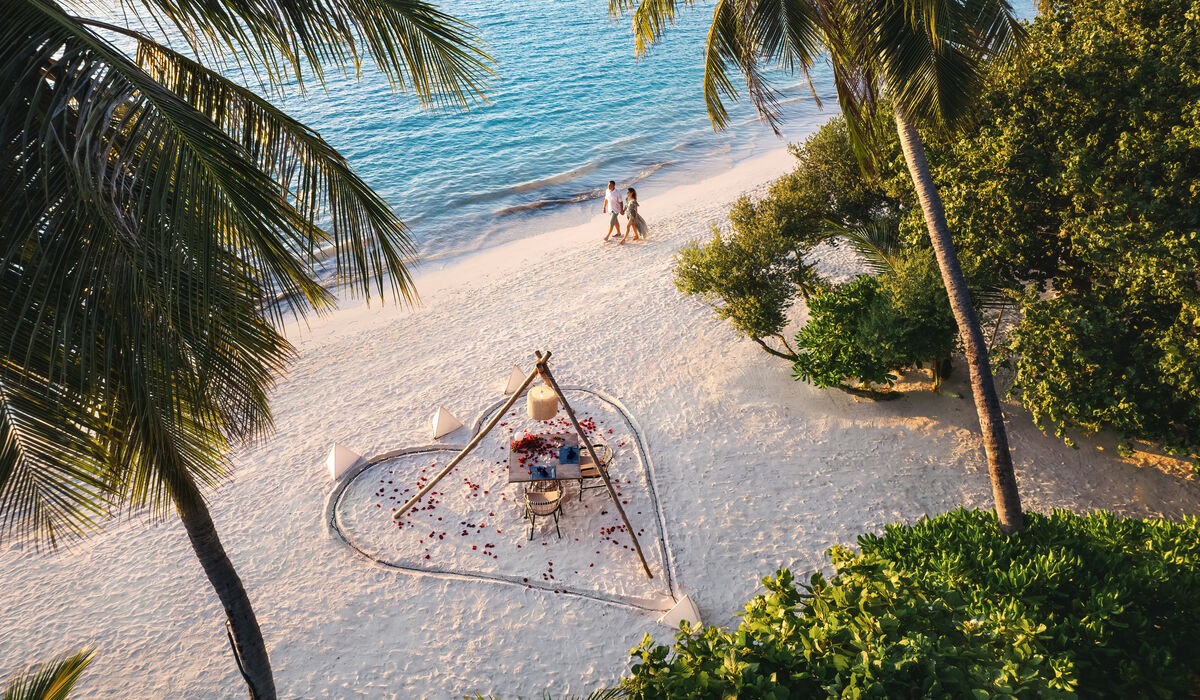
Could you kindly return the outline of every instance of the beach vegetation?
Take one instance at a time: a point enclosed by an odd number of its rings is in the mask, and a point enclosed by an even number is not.
[[[675,283],[680,292],[701,297],[740,334],[758,342],[766,352],[792,363],[796,377],[820,387],[835,387],[872,398],[894,398],[899,395],[887,390],[901,369],[928,367],[935,392],[949,371],[951,355],[959,348],[957,329],[934,257],[927,242],[902,236],[900,226],[915,200],[896,142],[886,151],[895,157],[866,174],[856,160],[844,119],[836,116],[791,150],[798,160],[794,171],[773,182],[761,199],[741,198],[730,211],[728,228],[715,230],[709,241],[687,243],[676,258]],[[814,265],[817,245],[852,247],[877,282],[837,283]],[[797,301],[806,304],[810,318],[790,343],[787,337]],[[985,294],[973,293],[973,298],[991,298]]]
[[[1048,514],[1029,513],[1025,528],[1000,542],[993,536],[998,524],[994,513],[960,509],[913,523],[888,525],[882,534],[861,535],[856,550],[840,546],[829,549],[834,574],[813,573],[804,583],[784,569],[762,580],[766,592],[748,602],[735,629],[708,626],[680,630],[671,646],[657,644],[648,636],[632,651],[634,665],[620,687],[633,698],[817,697],[912,698],[1185,697],[1200,691],[1194,658],[1200,639],[1200,521],[1191,516],[1180,522],[1121,518],[1102,511],[1080,516],[1061,509]]]
[[[724,128],[729,118],[723,101],[740,96],[728,73],[736,70],[745,80],[745,90],[764,121],[777,126],[781,116],[778,92],[771,86],[765,67],[774,64],[807,75],[819,59],[829,61],[852,145],[864,170],[874,170],[883,133],[879,127],[882,110],[889,110],[959,332],[979,422],[1001,532],[1008,535],[1022,527],[1022,511],[1008,441],[981,323],[976,313],[927,158],[922,132],[938,134],[956,130],[971,120],[973,104],[983,85],[985,68],[989,60],[1017,52],[1025,32],[1007,3],[999,0],[875,1],[867,2],[803,2],[781,9],[776,3],[756,1],[747,3],[717,2],[706,44],[704,90],[708,113],[715,128]],[[657,0],[611,0],[612,14],[631,12],[636,51],[642,52],[661,37],[675,10],[675,5]]]
[[[929,368],[934,390],[938,390],[949,369],[951,356],[958,346],[958,333],[932,253],[926,248],[915,248],[889,254],[883,270],[877,276],[861,275],[851,282],[833,286],[808,300],[809,320],[796,334],[797,357],[793,364],[794,376],[817,386],[862,389],[882,385],[891,386],[898,377],[896,372],[913,366]]]
[[[964,257],[993,271],[1019,305],[1019,319],[1007,336],[1006,353],[1014,373],[1013,393],[1041,426],[1069,440],[1072,433],[1112,429],[1122,441],[1149,440],[1182,454],[1200,454],[1200,207],[1196,207],[1200,167],[1200,5],[1195,0],[1076,0],[1045,3],[1029,30],[1029,50],[1021,56],[990,63],[974,126],[963,137],[931,144],[934,176],[942,184],[948,220]]]
[[[768,353],[791,362],[797,358],[785,335],[790,310],[797,300],[806,300],[829,285],[808,258],[813,249],[829,239],[836,229],[858,229],[896,210],[897,202],[872,180],[863,176],[853,156],[844,120],[834,118],[801,144],[790,147],[798,162],[793,171],[772,183],[763,197],[742,197],[731,207],[728,230],[715,229],[709,240],[685,244],[676,258],[675,285],[684,294],[698,296],[711,306],[718,317],[729,322],[737,333],[755,341]]]
[[[44,664],[21,676],[9,680],[3,690],[2,700],[67,700],[78,681],[94,657],[94,651],[87,649],[57,658]]]
[[[848,283],[836,286],[811,298],[809,304],[810,319],[796,335],[797,356],[792,366],[796,377],[820,387],[841,387],[848,379],[867,386],[883,384],[891,385],[896,377],[892,373],[893,366],[884,350],[863,341],[863,336],[880,329],[879,316],[886,314],[887,301],[881,292],[878,281],[871,276],[863,275]]]
[[[51,547],[95,532],[112,513],[138,509],[155,517],[177,516],[224,610],[230,645],[252,698],[276,696],[266,645],[245,587],[219,538],[205,493],[228,478],[231,447],[267,435],[273,423],[267,396],[294,353],[280,330],[285,319],[331,308],[335,299],[316,277],[327,253],[333,252],[334,281],[369,298],[414,299],[407,268],[415,250],[396,214],[319,135],[219,72],[228,52],[238,57],[238,65],[276,90],[321,78],[330,68],[352,74],[368,59],[400,89],[410,90],[427,104],[467,105],[477,97],[491,69],[473,29],[422,1],[396,3],[356,0],[309,4],[127,0],[124,15],[141,19],[133,28],[82,16],[52,0],[8,2],[0,37],[0,279],[0,501],[0,538]],[[189,42],[188,57],[144,32],[168,26]],[[133,44],[132,56],[116,48],[116,41]]]

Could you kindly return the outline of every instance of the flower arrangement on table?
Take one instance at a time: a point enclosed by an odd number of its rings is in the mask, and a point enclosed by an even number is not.
[[[510,442],[510,450],[519,456],[519,463],[524,464],[528,461],[535,461],[539,458],[548,458],[553,457],[557,458],[559,449],[563,441],[559,438],[543,434],[526,432],[525,434]]]

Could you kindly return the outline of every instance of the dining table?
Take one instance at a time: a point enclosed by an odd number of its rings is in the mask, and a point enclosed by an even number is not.
[[[593,463],[586,450],[580,450],[578,433],[571,432],[557,432],[538,435],[549,444],[531,452],[524,452],[510,449],[508,459],[508,483],[522,483],[526,482],[576,480],[581,479],[581,468]]]

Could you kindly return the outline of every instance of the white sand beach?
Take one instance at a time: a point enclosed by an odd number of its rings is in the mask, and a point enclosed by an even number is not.
[[[217,529],[249,592],[264,631],[281,698],[445,698],[480,693],[505,697],[580,694],[615,683],[630,665],[627,651],[647,633],[664,642],[672,636],[652,609],[686,593],[696,601],[706,623],[728,625],[765,575],[787,566],[800,577],[827,566],[824,550],[886,525],[964,506],[989,508],[990,491],[972,402],[932,394],[916,381],[903,384],[904,399],[877,403],[793,381],[789,366],[736,335],[697,300],[682,298],[671,281],[675,251],[723,221],[731,201],[791,169],[792,157],[781,148],[692,184],[639,197],[651,232],[645,244],[602,244],[606,221],[598,214],[586,225],[527,238],[419,272],[420,307],[346,300],[339,311],[288,329],[299,356],[272,399],[278,430],[269,440],[237,451],[233,478],[209,497]],[[100,652],[79,686],[79,698],[233,698],[245,695],[225,637],[223,614],[177,520],[151,523],[136,515],[65,551],[47,553],[10,547],[0,552],[1,669],[13,669],[88,644]],[[425,573],[380,567],[346,545],[326,524],[327,502],[334,487],[324,460],[334,441],[367,456],[431,444],[429,418],[440,403],[469,425],[496,404],[513,363],[528,371],[534,350],[550,350],[557,381],[613,398],[627,416],[591,394],[571,393],[618,454],[617,476],[656,577],[647,580],[596,491],[565,503],[561,539],[542,521],[532,541],[498,469],[506,432],[449,476],[438,498],[458,531],[394,527],[388,509],[445,453],[398,459],[364,472],[334,507],[351,539],[378,558]],[[1005,406],[1021,492],[1028,509],[1108,509],[1124,515],[1175,517],[1200,510],[1200,484],[1131,463],[1085,439],[1078,451],[1038,432],[1017,406]],[[829,248],[821,264],[846,275],[856,268],[848,252]],[[966,394],[965,371],[960,366],[946,388]],[[464,444],[471,434],[464,428],[439,443]],[[439,511],[424,511],[422,524],[436,524]]]

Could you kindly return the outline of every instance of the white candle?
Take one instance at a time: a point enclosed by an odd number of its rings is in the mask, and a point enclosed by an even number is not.
[[[528,415],[535,420],[544,421],[553,419],[558,411],[558,398],[551,388],[545,385],[538,385],[529,389],[527,397],[527,405]]]

